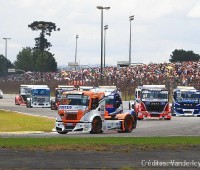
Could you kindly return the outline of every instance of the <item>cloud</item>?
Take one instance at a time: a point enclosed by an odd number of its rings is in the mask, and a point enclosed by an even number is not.
[[[190,12],[189,10],[188,17],[195,18],[200,18],[200,3],[197,3],[191,10]]]
[[[79,34],[78,43],[77,60],[84,64],[100,64],[101,30],[101,11],[96,8],[97,5],[110,6],[110,10],[104,10],[104,25],[108,24],[108,29],[106,35],[106,59],[107,63],[111,63],[116,65],[117,61],[128,60],[129,52],[129,24],[129,15],[135,15],[135,19],[132,22],[132,62],[142,62],[147,63],[151,61],[157,62],[168,61],[171,52],[177,48],[189,50],[193,50],[197,53],[200,53],[198,46],[198,41],[200,25],[199,22],[200,12],[200,5],[199,0],[110,0],[38,0],[0,0],[1,4],[0,9],[0,16],[1,28],[0,37],[12,37],[8,44],[8,58],[13,62],[16,58],[17,54],[21,51],[23,47],[33,47],[35,43],[34,38],[38,37],[41,32],[32,30],[27,26],[35,21],[47,21],[54,22],[59,29],[62,29],[58,32],[53,32],[51,36],[47,38],[53,46],[49,49],[55,56],[58,65],[74,61],[75,51],[75,36]],[[3,39],[0,42],[0,54],[4,54],[5,48],[5,43]]]

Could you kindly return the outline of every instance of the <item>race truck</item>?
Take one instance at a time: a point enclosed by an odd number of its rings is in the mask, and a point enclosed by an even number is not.
[[[195,89],[194,87],[188,86],[177,86],[177,88],[173,90],[173,94],[172,111],[172,115],[175,116],[200,116],[200,90]]]
[[[134,110],[137,115],[139,121],[145,118],[153,118],[151,117],[162,119],[164,118],[166,120],[171,120],[171,111],[169,103],[169,93],[167,89],[166,90],[165,85],[145,85],[141,86],[138,86],[135,91],[135,97]]]
[[[124,132],[128,133],[132,131],[136,126],[137,118],[129,112],[123,112],[116,114],[111,115],[106,111],[105,107],[107,98],[104,92],[82,91],[83,92],[77,91],[72,91],[68,92],[64,92],[62,95],[61,102],[58,109],[58,113],[55,124],[56,130],[60,134],[65,134],[69,132],[74,131],[88,132],[92,134],[97,134],[107,130],[115,130],[119,132]],[[117,105],[114,107],[118,107]]]
[[[30,98],[31,88],[35,85],[20,85],[19,91],[19,95],[15,96],[15,105],[26,105],[27,99],[29,96]]]
[[[106,97],[106,103],[105,108],[107,112],[108,110],[109,115],[114,115],[122,112],[123,110],[123,106],[122,102],[121,93],[117,88],[116,86],[98,86],[100,87],[96,87],[90,90],[90,91],[97,92],[104,92]]]
[[[116,86],[99,86],[97,87],[92,89],[89,91],[103,92],[104,92],[106,96],[107,96],[114,91],[116,91],[117,90],[120,96],[122,95],[120,91],[118,90]]]
[[[35,85],[31,88],[30,92],[30,96],[27,99],[26,105],[28,108],[37,107],[43,108],[45,107],[50,108],[50,88],[46,85]]]
[[[89,91],[94,88],[93,87],[93,86],[79,86],[78,90],[81,91]]]
[[[141,96],[141,94],[143,86],[138,86],[135,90],[134,100],[130,100],[129,103],[129,110],[134,110],[135,104],[137,100],[139,103]],[[150,85],[143,85],[148,87]]]
[[[74,86],[66,85],[59,85],[57,86],[59,87],[55,88],[55,92],[54,94],[55,98],[53,99],[51,99],[51,100],[50,104],[51,102],[51,108],[50,106],[51,110],[57,110],[60,102],[62,92],[67,91],[72,91],[76,89]]]

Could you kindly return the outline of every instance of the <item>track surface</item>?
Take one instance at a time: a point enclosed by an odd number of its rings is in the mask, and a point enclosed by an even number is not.
[[[185,150],[173,151],[161,150],[148,152],[146,151],[132,151],[128,153],[106,152],[97,152],[83,151],[85,152],[61,151],[48,152],[42,151],[36,151],[32,152],[28,151],[13,150],[0,148],[0,169],[116,169],[136,167],[140,169],[176,169],[193,169],[200,168],[200,162],[198,167],[200,151],[195,149],[184,151]],[[152,136],[200,136],[200,125],[199,127],[200,118],[196,117],[173,117],[171,121],[153,119],[149,120],[138,121],[138,126],[132,133],[124,134],[111,131],[105,132],[102,134],[96,135],[92,135],[85,133],[69,133],[66,135],[60,135],[55,132],[47,133],[22,133],[16,134],[4,133],[0,133],[0,138],[15,137],[75,137],[73,136],[82,137],[94,137],[110,136],[121,137],[125,136],[134,137],[145,136],[143,137]],[[56,118],[56,111],[53,111],[48,108],[27,108],[24,106],[16,106],[14,103],[14,95],[4,95],[4,99],[0,99],[0,109],[16,111],[36,115]],[[128,102],[124,102],[124,108],[128,109]]]
[[[102,136],[113,136],[118,137],[116,136],[123,137],[121,136],[138,137],[160,136],[200,136],[200,117],[172,117],[172,119],[170,120],[147,119],[146,120],[138,121],[137,128],[131,133],[118,133],[114,131],[109,131],[105,132],[102,134],[93,135],[86,133],[73,133],[69,133],[66,135],[62,135],[55,133],[57,132],[48,133],[26,134],[14,134],[20,136],[24,136],[24,135],[33,137],[42,136],[64,136],[62,137],[71,136],[84,136],[91,137]],[[16,95],[4,95],[4,99],[0,99],[0,109],[4,109],[8,110],[21,112],[35,115],[51,117],[55,118],[57,113],[58,112],[49,108],[28,108],[25,106],[18,106],[14,104],[14,96]],[[128,109],[128,102],[124,101],[126,102],[123,102],[124,108],[125,110]],[[9,134],[3,134],[1,133],[0,135],[11,135]]]

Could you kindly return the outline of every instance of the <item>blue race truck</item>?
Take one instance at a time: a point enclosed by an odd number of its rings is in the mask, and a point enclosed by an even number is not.
[[[172,111],[172,115],[175,116],[200,116],[200,90],[195,89],[194,87],[188,86],[177,86],[177,88],[173,90],[173,94]]]

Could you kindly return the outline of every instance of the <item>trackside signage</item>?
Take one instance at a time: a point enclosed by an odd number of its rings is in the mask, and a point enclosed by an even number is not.
[[[8,69],[8,72],[13,72],[13,73],[17,71],[14,69]]]

